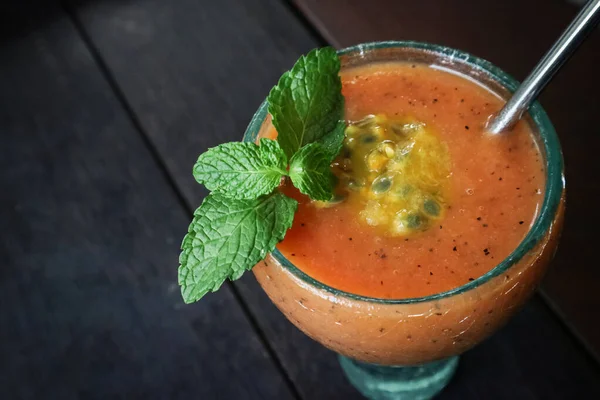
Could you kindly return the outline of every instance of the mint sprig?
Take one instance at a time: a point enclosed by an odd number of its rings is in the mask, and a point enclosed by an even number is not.
[[[262,138],[259,146],[253,143],[245,143],[235,142],[222,144],[207,151],[200,155],[193,169],[193,175],[198,182],[205,185],[208,189],[215,193],[221,193],[229,197],[240,199],[254,199],[262,195],[270,193],[280,184],[282,176],[287,175],[287,169],[288,160],[277,141]]]
[[[291,227],[298,202],[278,192],[268,195],[252,200],[234,200],[219,194],[209,194],[194,214],[194,218],[189,227],[188,233],[184,238],[180,257],[179,280],[184,301],[190,303],[198,300],[208,292],[217,290],[227,278],[235,280],[266,256],[267,252],[272,251],[277,243],[282,240],[287,230]]]
[[[339,121],[332,131],[321,137],[317,142],[323,145],[329,156],[329,160],[332,161],[335,159],[340,152],[343,146],[343,141],[345,136],[344,133],[346,126],[345,121]]]
[[[318,143],[311,143],[301,148],[301,149],[293,155],[290,164],[289,175],[294,186],[300,190],[300,192],[309,196],[314,200],[325,201],[331,200],[333,192],[334,182],[334,176],[330,167],[330,156],[326,148],[322,145]]]
[[[334,178],[329,165],[341,149],[344,137],[343,105],[344,99],[341,93],[340,61],[332,48],[316,49],[299,59],[292,69],[284,74],[268,96],[269,111],[278,134],[277,140],[261,139],[258,145],[253,143],[226,143],[210,149],[199,156],[193,170],[195,179],[212,191],[195,212],[193,220],[182,243],[178,278],[185,303],[197,301],[207,293],[218,289],[226,279],[236,280],[272,251],[291,226],[298,203],[277,190],[283,178],[290,179],[293,185],[313,200],[328,201],[333,197]]]
[[[341,92],[341,81],[339,77],[340,61],[334,49],[328,47],[320,49],[315,49],[299,59],[291,70],[283,74],[278,83],[271,91],[267,99],[269,104],[268,110],[272,117],[272,121],[278,133],[278,141],[286,154],[289,158],[304,145],[318,140],[335,128],[342,116],[344,103],[344,99]]]

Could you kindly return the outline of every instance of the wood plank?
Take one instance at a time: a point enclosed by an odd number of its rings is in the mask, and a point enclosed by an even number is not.
[[[158,0],[120,3],[100,2],[78,5],[77,14],[141,122],[165,160],[167,167],[184,194],[190,209],[198,205],[204,192],[193,180],[190,170],[199,153],[221,142],[239,139],[253,113],[281,72],[291,66],[299,54],[322,43],[315,39],[281,3],[275,0],[220,1],[200,4],[192,0],[180,0],[176,5]],[[492,396],[513,395],[517,398],[564,398],[565,393],[600,395],[597,368],[573,342],[540,300],[536,299],[503,330],[487,342],[466,355],[457,379],[447,391],[446,398],[477,399],[493,391]],[[356,399],[361,398],[346,382],[339,369],[335,355],[306,337],[284,319],[258,287],[253,277],[247,275],[235,283],[304,399]],[[565,374],[565,364],[574,369]]]
[[[77,14],[109,67],[182,191],[191,211],[197,207],[206,192],[192,178],[191,169],[200,152],[223,142],[240,139],[252,115],[283,71],[289,68],[301,53],[319,45],[289,11],[276,0],[252,0],[248,1],[224,0],[202,4],[194,0],[181,0],[175,4],[158,0],[145,0],[118,4],[109,2],[78,3]],[[309,339],[290,324],[272,304],[251,275],[247,275],[235,284],[267,335],[285,367],[305,399],[361,398],[356,391],[347,384],[334,355]],[[330,385],[321,385],[324,378]]]
[[[455,378],[448,387],[440,399],[483,399],[487,400],[522,399],[588,399],[597,398],[600,394],[600,371],[596,362],[579,345],[573,341],[557,322],[554,314],[547,307],[539,296],[535,296],[505,327],[482,344],[465,354],[462,358]]]
[[[151,399],[291,399],[295,398],[227,286],[195,307],[183,307],[176,281],[178,246],[190,218],[109,86],[65,13],[50,2],[12,2],[1,5],[0,22],[3,32],[0,49],[0,225],[0,399],[146,398]]]
[[[437,43],[464,50],[489,60],[519,79],[523,79],[575,15],[578,8],[563,1],[528,0],[482,1],[474,0],[413,2],[401,2],[390,0],[375,0],[368,2],[357,0],[293,0],[295,4],[301,9],[327,40],[339,47],[345,47],[356,43],[383,40],[414,40]],[[542,95],[541,102],[549,114],[561,138],[565,158],[568,199],[566,223],[558,253],[543,285],[543,292],[571,328],[600,360],[600,326],[593,317],[600,307],[600,297],[589,295],[600,290],[600,274],[594,247],[582,245],[597,236],[596,228],[600,223],[600,209],[588,206],[590,200],[600,197],[600,184],[589,167],[596,164],[597,150],[600,146],[600,136],[596,134],[597,116],[600,100],[594,94],[600,92],[600,75],[596,72],[600,61],[600,30],[596,29]]]

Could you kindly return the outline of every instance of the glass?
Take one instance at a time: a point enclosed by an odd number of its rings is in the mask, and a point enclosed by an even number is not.
[[[564,213],[564,192],[565,186],[562,155],[556,132],[543,108],[536,102],[525,117],[532,128],[545,161],[546,183],[544,200],[538,216],[529,232],[516,249],[491,271],[460,287],[430,296],[405,299],[384,299],[362,296],[338,290],[315,280],[297,268],[277,250],[252,269],[259,283],[277,307],[303,332],[340,355],[340,363],[350,381],[362,394],[371,399],[429,399],[443,389],[456,369],[459,355],[477,344],[501,327],[534,292],[556,250]],[[405,61],[428,64],[454,71],[485,86],[506,99],[517,86],[517,81],[489,62],[460,51],[441,46],[415,42],[378,42],[359,45],[338,51],[343,68],[388,61]],[[271,126],[265,101],[254,116],[244,136],[244,141],[255,142],[257,137]]]

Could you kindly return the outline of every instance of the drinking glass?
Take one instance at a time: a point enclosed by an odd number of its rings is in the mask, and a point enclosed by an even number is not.
[[[425,297],[401,299],[382,299],[363,296],[338,290],[312,278],[299,269],[276,249],[252,269],[256,278],[269,297],[290,321],[310,337],[339,354],[340,363],[349,380],[363,395],[372,400],[411,399],[429,399],[441,391],[451,378],[457,366],[459,355],[476,345],[504,325],[532,294],[541,280],[556,249],[563,221],[565,184],[561,148],[555,131],[543,108],[536,101],[524,118],[531,127],[544,161],[546,178],[543,204],[529,232],[514,251],[487,273],[457,288]],[[374,63],[402,61],[432,65],[479,83],[506,99],[517,88],[518,82],[491,63],[461,51],[437,45],[415,42],[379,42],[358,45],[338,51],[343,69]],[[271,127],[266,100],[255,114],[244,136],[244,141],[253,142]]]

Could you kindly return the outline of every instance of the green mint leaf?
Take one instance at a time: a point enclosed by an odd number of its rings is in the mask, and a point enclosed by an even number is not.
[[[313,50],[299,59],[291,70],[285,73],[280,79],[277,86],[272,89],[268,96],[269,112],[272,117],[272,121],[278,133],[277,139],[288,158],[305,145],[316,141],[334,129],[343,114],[344,99],[341,92],[341,81],[339,76],[340,64],[339,58],[333,48],[327,47]]]
[[[346,125],[345,121],[339,121],[333,130],[324,136],[317,142],[323,145],[329,155],[329,160],[332,161],[335,159],[340,152],[342,148],[345,135],[345,131]]]
[[[324,146],[318,143],[311,143],[301,148],[291,159],[290,164],[289,175],[294,186],[300,190],[303,194],[308,195],[312,200],[329,201],[333,197],[334,177],[330,165],[330,154]]]
[[[226,143],[213,148],[200,155],[193,169],[193,175],[198,182],[205,185],[209,190],[237,199],[254,199],[262,195],[272,192],[280,183],[281,177],[287,174],[287,158],[276,140],[261,139],[260,146],[253,143],[242,143],[238,142]]]
[[[261,260],[282,240],[287,230],[291,227],[297,206],[297,202],[279,192],[252,200],[237,200],[218,194],[210,194],[195,212],[193,220],[183,241],[178,277],[184,301],[190,303],[197,301],[208,292],[217,290],[227,278],[235,280]]]

